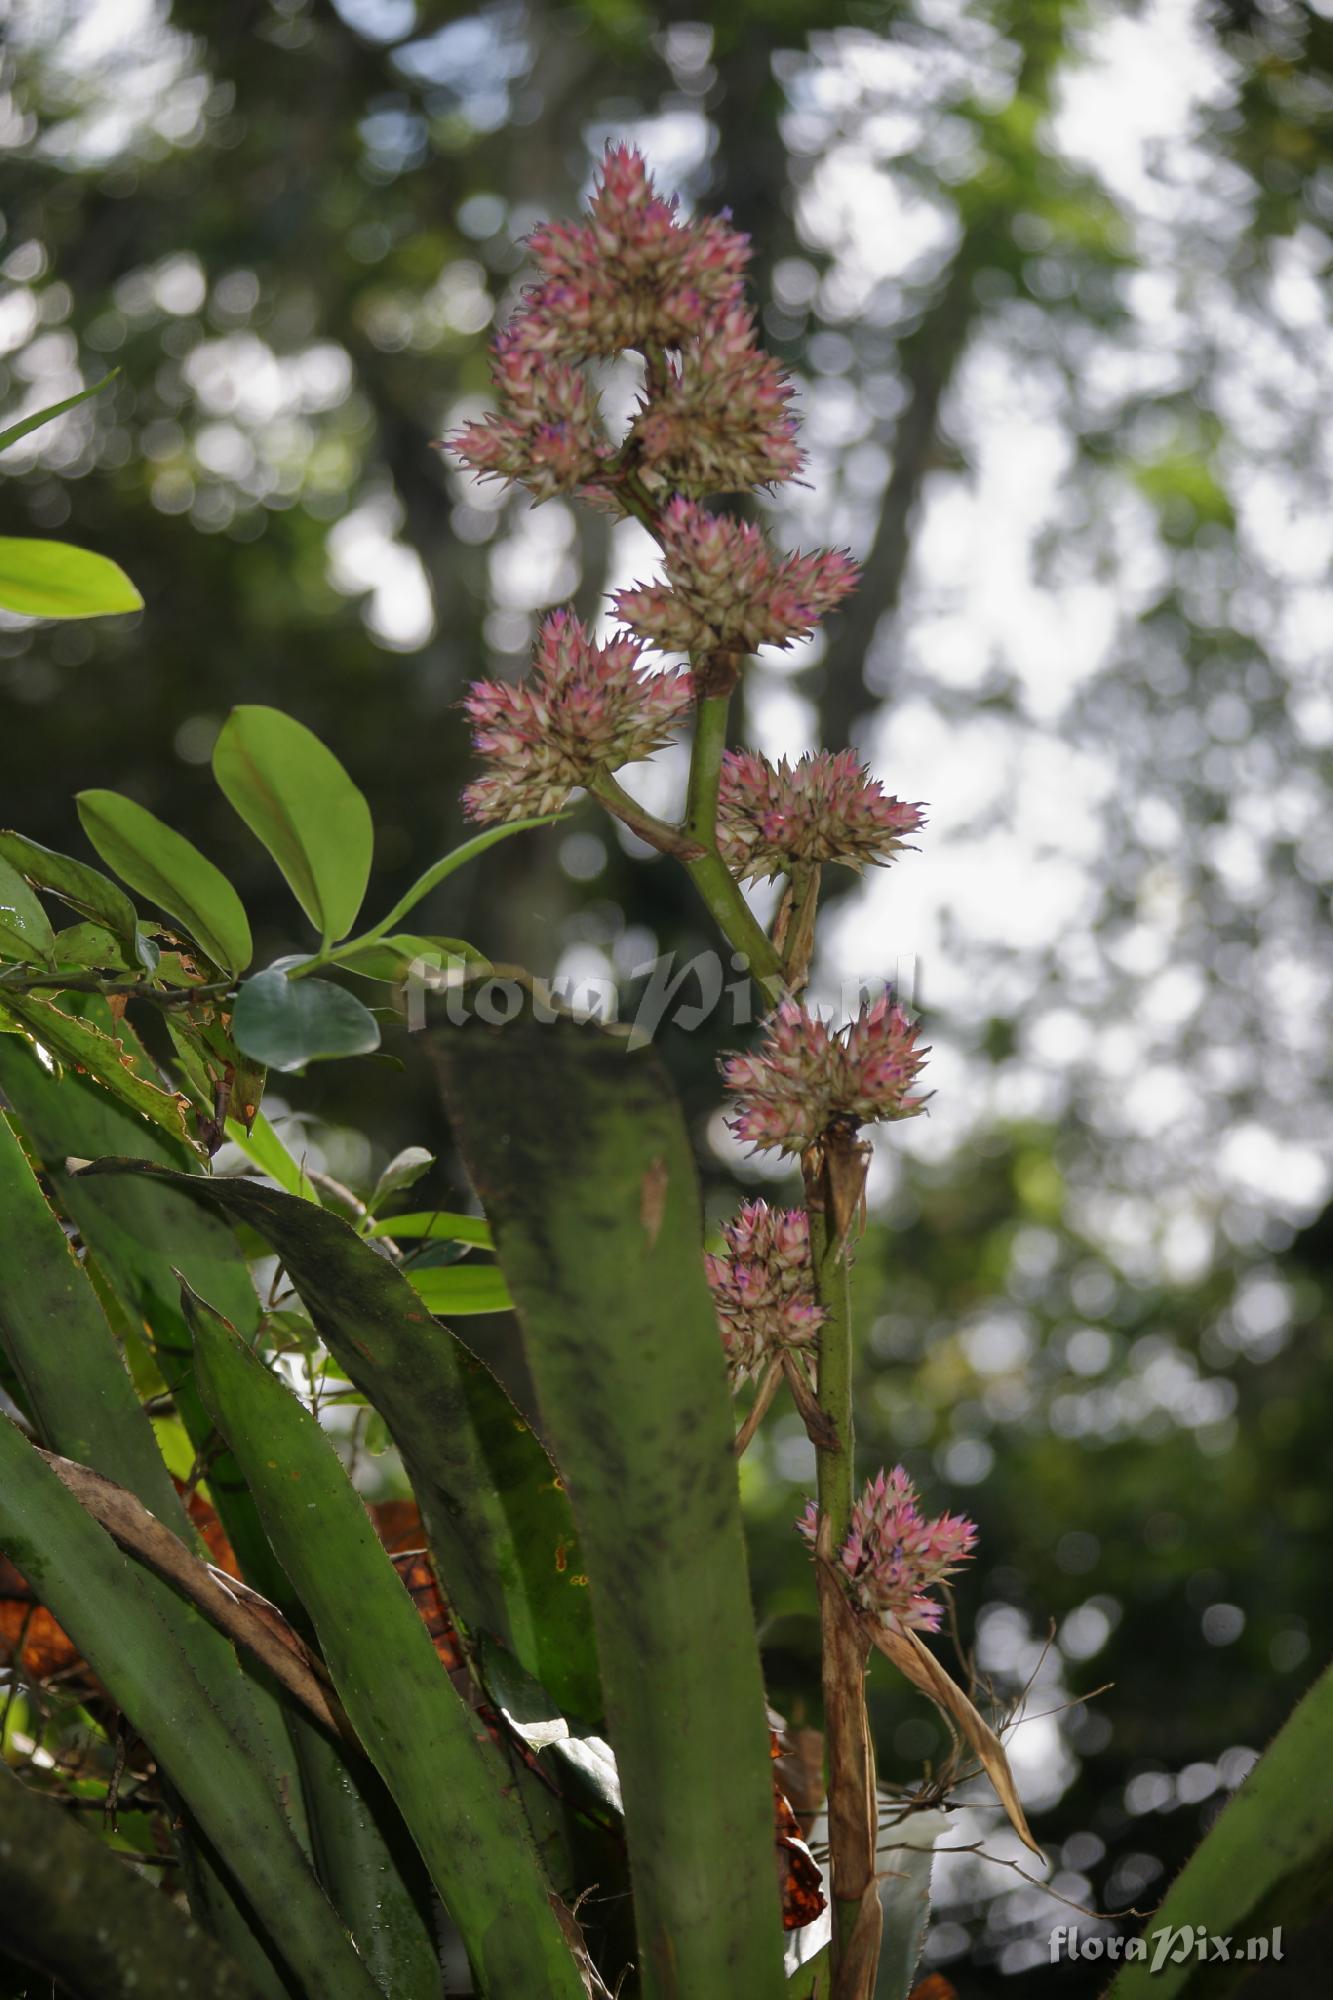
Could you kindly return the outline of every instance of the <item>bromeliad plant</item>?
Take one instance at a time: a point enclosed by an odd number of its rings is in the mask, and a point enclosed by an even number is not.
[[[483,768],[463,802],[486,829],[437,864],[383,918],[358,931],[371,863],[371,815],[350,777],[308,730],[270,708],[235,709],[215,746],[215,778],[291,884],[318,942],[255,973],[246,911],[218,868],[136,802],[99,790],[78,800],[84,831],[109,871],[0,833],[0,1213],[8,1259],[0,1300],[0,1383],[19,1421],[0,1421],[0,1548],[15,1568],[0,1608],[20,1608],[1,1735],[42,1745],[24,1789],[0,1781],[0,1943],[81,1993],[439,2000],[442,1936],[462,1946],[476,1992],[498,2000],[618,1993],[662,2000],[906,1994],[920,1944],[921,1856],[899,1823],[884,1853],[862,1686],[875,1649],[938,1705],[1031,1845],[999,1740],[926,1643],[975,1530],[957,1515],[927,1516],[901,1468],[856,1485],[849,1286],[870,1126],[922,1110],[919,1025],[887,994],[835,1026],[805,1004],[823,866],[886,863],[923,822],[846,754],[777,764],[726,746],[731,699],[748,652],[803,637],[855,582],[845,554],[778,556],[760,529],[703,503],[794,476],[801,464],[786,378],[760,348],[742,290],[747,245],[723,220],[687,221],[654,191],[637,154],[612,148],[586,220],[536,232],[538,279],[494,348],[498,411],[453,442],[471,468],[638,519],[661,549],[662,577],[616,595],[622,629],[600,638],[563,611],[545,621],[528,683],[478,682],[466,699]],[[493,972],[475,946],[400,929],[427,893],[493,841],[561,814],[578,789],[685,868],[769,1010],[757,1047],[724,1063],[737,1135],[799,1168],[801,1205],[745,1204],[706,1258],[695,1170],[680,1110],[650,1049],[512,998],[432,1036],[457,1142],[485,1215],[393,1208],[431,1159],[403,1154],[364,1200],[312,1171],[263,1116],[265,1074],[375,1048],[382,1018],[333,973],[394,989],[433,966],[466,991]],[[823,1640],[829,1896],[774,1775],[737,1492],[736,1460],[786,1389],[815,1443],[819,1488],[806,1517]],[[99,1854],[73,1908],[51,1890],[72,1832],[34,1790],[102,1801],[109,1837],[182,1883],[196,1930],[163,1901],[141,1922]],[[316,1412],[332,1402],[370,1410],[396,1443],[414,1498],[407,1522],[369,1518]],[[449,1321],[515,1306],[541,1439]],[[641,806],[615,775],[690,724],[694,734],[683,818],[670,824]],[[642,361],[642,402],[621,439],[605,432],[587,365],[630,352]],[[761,926],[742,888],[765,878],[782,885],[773,925]],[[40,1670],[37,1647],[63,1643],[64,1705]],[[225,1137],[256,1172],[208,1171]],[[1264,1878],[1287,1894],[1308,1855]],[[688,663],[649,670],[649,647]]]

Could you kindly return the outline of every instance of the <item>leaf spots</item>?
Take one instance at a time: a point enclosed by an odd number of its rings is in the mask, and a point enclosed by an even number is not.
[[[665,1157],[660,1155],[655,1157],[643,1175],[640,1184],[640,1219],[649,1250],[654,1247],[660,1232],[665,1212],[669,1178]]]

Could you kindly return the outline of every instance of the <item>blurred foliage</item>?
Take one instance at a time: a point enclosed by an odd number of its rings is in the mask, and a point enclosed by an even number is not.
[[[304,943],[283,885],[210,781],[211,743],[233,703],[271,702],[317,730],[369,798],[386,901],[456,842],[467,744],[456,700],[477,671],[519,672],[538,610],[567,596],[594,611],[618,557],[603,522],[473,489],[431,445],[486,395],[484,339],[521,273],[523,231],[574,203],[603,137],[632,131],[691,200],[728,203],[753,238],[767,338],[803,378],[812,490],[784,496],[776,524],[789,540],[850,541],[869,573],[823,654],[755,670],[749,719],[834,743],[940,745],[932,802],[963,861],[1029,816],[984,931],[949,913],[924,997],[942,1062],[940,1144],[910,1142],[859,1251],[864,1461],[894,1457],[981,1522],[983,1559],[960,1591],[960,1627],[1005,1695],[1036,1674],[1032,1709],[1068,1711],[1029,1729],[1038,1836],[1062,1844],[1061,1892],[1104,1908],[1147,1906],[1327,1654],[1329,1227],[1318,1177],[1291,1175],[1328,1122],[1322,1015],[1329,993],[1326,438],[1333,22],[1298,0],[1121,10],[1060,0],[732,6],[713,20],[624,0],[460,10],[429,0],[161,0],[123,11],[88,0],[8,0],[4,62],[0,421],[120,368],[111,390],[7,455],[0,533],[65,537],[117,560],[144,594],[142,617],[59,628],[0,617],[0,769],[6,825],[79,853],[72,794],[114,786],[189,836],[241,888],[262,963]],[[590,821],[502,845],[422,907],[420,929],[475,940],[493,959],[631,972],[660,948],[687,955],[709,941],[687,892]],[[328,1066],[289,1087],[315,1160],[363,1191],[403,1144],[452,1155],[434,1091],[409,1037],[387,1060]],[[807,1571],[788,1525],[809,1475],[801,1439],[779,1433],[746,1474],[773,1693],[798,1720],[815,1702]],[[937,1870],[939,1960],[977,1996],[1045,1960],[1047,1931],[1069,1915],[1004,1871]],[[988,628],[971,574],[1005,523],[992,512],[978,541],[960,504],[996,504],[996,462],[1030,444],[1059,466],[1031,523],[1022,616]],[[732,1028],[662,1037],[696,1127],[716,1217],[734,1202],[735,1159],[711,1144],[716,1052]],[[928,1712],[876,1670],[876,1718],[885,1777],[904,1784],[939,1748]],[[1063,876],[1074,856],[1084,877],[1037,942],[1021,919],[1028,877]],[[894,941],[849,899],[836,912],[858,964],[881,965]],[[1076,853],[1065,804],[1089,772],[1096,848]],[[1124,147],[1080,131],[1096,77]],[[1152,125],[1155,46],[1176,113]],[[499,1318],[473,1322],[502,1366],[513,1347]],[[1042,1974],[1050,1993],[1087,1991],[1077,1964]],[[1058,698],[1030,665],[1070,657]],[[422,1205],[461,1193],[446,1165]]]

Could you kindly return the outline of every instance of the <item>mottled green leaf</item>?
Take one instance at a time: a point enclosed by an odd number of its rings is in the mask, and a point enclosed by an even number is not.
[[[186,1918],[170,1899],[119,1861],[115,1849],[136,1850],[150,1859],[156,1852],[149,1815],[119,1813],[119,1836],[113,1844],[94,1837],[88,1813],[76,1814],[45,1798],[0,1762],[0,1893],[6,1949],[43,1973],[42,1987],[58,1978],[65,1993],[97,1993],[100,2000],[179,2000],[183,1992],[195,2000],[257,2000],[256,1990],[210,1938]],[[26,1981],[10,1991],[37,1990]]]
[[[439,1664],[434,1647],[326,1433],[314,1417],[216,1314],[187,1296],[200,1388],[247,1475],[275,1552],[314,1624],[331,1679],[361,1742],[395,1798],[463,1939],[481,1991],[497,2000],[530,1992],[586,2000],[585,1990],[555,1910],[503,1759],[475,1729],[472,1714]],[[394,1663],[386,1689],[385,1659]]]
[[[1219,1816],[1150,1919],[1150,1931],[1237,1938],[1261,1937],[1276,1924],[1298,1925],[1328,1912],[1333,1864],[1333,1667],[1328,1667],[1310,1689]],[[1148,1936],[1146,1957],[1125,1964],[1110,1990],[1113,2000],[1208,2000],[1232,1992],[1254,1967],[1237,1954],[1225,1962],[1195,1954],[1154,1963],[1154,1936]]]
[[[88,1074],[126,1105],[177,1139],[188,1139],[185,1119],[187,1099],[146,1079],[119,1039],[114,1039],[91,1022],[69,1014],[51,1000],[34,993],[20,995],[0,987],[0,1009],[21,1025],[51,1056]]]
[[[773,1859],[772,1792],[766,1716],[741,1525],[731,1402],[714,1306],[703,1269],[701,1204],[688,1134],[669,1083],[652,1051],[627,1052],[623,1037],[596,1027],[521,1016],[499,1029],[476,1022],[432,1035],[453,1132],[494,1231],[500,1264],[512,1290],[542,1420],[573,1500],[587,1567],[609,1730],[621,1778],[645,2000],[761,2000],[784,1992],[782,1937]]]
[[[87,1078],[70,1072],[53,1077],[24,1040],[0,1040],[0,1087],[21,1118],[24,1133],[35,1147],[56,1200],[97,1262],[88,1268],[114,1288],[123,1315],[147,1330],[159,1370],[170,1385],[194,1452],[215,1446],[211,1424],[193,1388],[193,1349],[179,1308],[179,1270],[250,1336],[258,1329],[260,1313],[248,1266],[230,1227],[171,1186],[125,1177],[92,1178],[67,1171],[66,1162],[116,1155],[144,1158],[177,1170],[191,1171],[189,1151]],[[209,1458],[209,1488],[245,1575],[254,1587],[271,1596],[282,1586],[234,1460],[225,1454]],[[102,1462],[100,1469],[130,1485],[161,1515],[162,1507],[124,1467]],[[68,1370],[86,1385],[92,1378],[85,1360]],[[53,1354],[71,1357],[70,1336],[64,1333]],[[72,1437],[60,1448],[81,1457]]]
[[[602,1710],[584,1570],[567,1495],[543,1446],[488,1369],[458,1338],[432,1318],[404,1275],[332,1212],[251,1179],[174,1175],[160,1177],[256,1230],[280,1257],[332,1356],[384,1417],[401,1452],[451,1604],[465,1627],[494,1634],[567,1711],[595,1721]],[[87,1174],[155,1172],[134,1161],[100,1161]]]
[[[218,1656],[236,1697],[244,1699],[248,1689],[225,1643],[161,1583],[124,1556],[14,1425],[0,1417],[0,1543],[29,1580],[127,1717],[230,1870],[305,1992],[342,2000],[383,2000],[310,1870],[283,1812],[253,1734],[240,1728],[240,1709],[220,1705],[218,1683],[201,1669]]]

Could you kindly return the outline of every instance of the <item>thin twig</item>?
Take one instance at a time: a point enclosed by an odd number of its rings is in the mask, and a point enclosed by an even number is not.
[[[0,1001],[7,991],[21,993],[38,993],[49,990],[96,994],[109,998],[131,998],[144,999],[159,1007],[172,1007],[229,995],[234,991],[234,982],[228,982],[167,989],[152,987],[144,982],[105,981],[92,975],[54,974],[19,975],[0,980]]]

